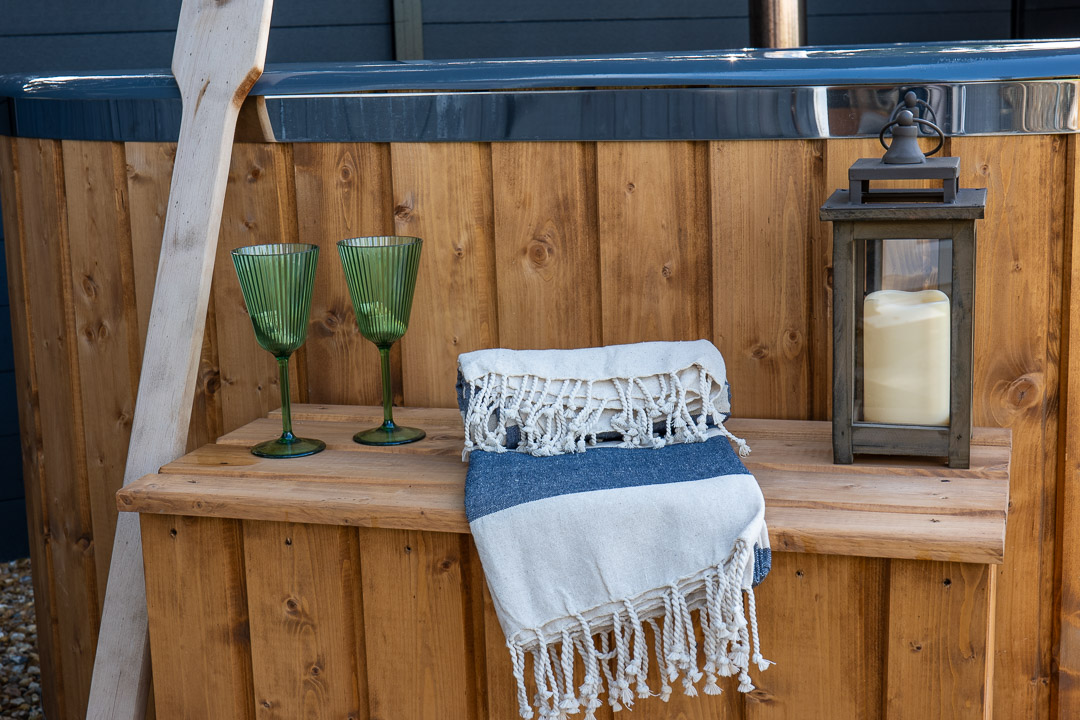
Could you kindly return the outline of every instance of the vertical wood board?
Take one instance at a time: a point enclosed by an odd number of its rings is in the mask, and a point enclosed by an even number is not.
[[[533,349],[590,347],[601,344],[601,308],[596,193],[595,145],[587,143],[497,143],[492,145],[492,185],[494,196],[495,246],[500,346],[516,349]]]
[[[410,406],[455,407],[456,357],[463,352],[498,346],[497,294],[495,284],[490,145],[478,143],[434,143],[430,144],[392,144],[391,150],[395,207],[394,211],[396,234],[417,236],[424,239],[409,329],[401,341],[404,400]]]
[[[382,398],[379,356],[376,347],[360,334],[336,244],[340,240],[353,237],[394,234],[389,146],[384,144],[304,144],[294,145],[294,164],[299,241],[319,245],[320,253],[305,357],[309,369],[307,384],[312,401],[333,404],[379,404]]]
[[[243,522],[245,567],[251,634],[252,669],[256,717],[265,720],[288,720],[334,718],[357,720],[367,719],[366,670],[360,659],[364,656],[358,539],[354,531],[345,527],[262,522]]]
[[[141,516],[143,554],[146,570],[146,590],[157,719],[162,720],[197,718],[208,720],[252,720],[255,716],[252,688],[250,633],[244,577],[243,533],[239,520],[155,515]]]
[[[689,142],[603,142],[597,144],[597,180],[603,328],[603,344],[664,340],[694,340],[712,336],[712,289],[710,281],[709,157],[706,144]]]

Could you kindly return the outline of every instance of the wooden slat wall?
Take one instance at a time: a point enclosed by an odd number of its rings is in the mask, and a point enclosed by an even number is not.
[[[711,338],[728,358],[736,415],[827,419],[830,390],[830,229],[816,219],[816,209],[856,157],[878,153],[872,140],[743,142],[237,146],[229,188],[193,435],[206,438],[234,428],[279,404],[269,355],[255,347],[227,251],[237,244],[294,239],[319,243],[322,255],[308,343],[297,359],[296,397],[316,402],[376,401],[379,381],[371,349],[356,333],[333,242],[348,235],[394,232],[422,235],[425,246],[412,323],[394,360],[398,394],[405,405],[453,405],[454,359],[459,352],[490,346],[563,347],[650,339]],[[141,341],[171,166],[171,147],[2,139],[0,159],[14,326],[42,648],[51,718],[79,717],[84,702],[101,596],[100,561],[111,545],[111,503],[101,495],[120,482],[125,388],[135,387],[129,359]],[[965,184],[990,188],[987,219],[981,223],[976,326],[976,423],[1014,428],[1013,503],[1005,564],[997,571],[993,711],[997,720],[1067,718],[1077,710],[1075,618],[1079,613],[1070,538],[1080,535],[1070,487],[1078,472],[1058,431],[1077,421],[1059,399],[1061,351],[1071,341],[1062,308],[1070,305],[1075,186],[1064,135],[952,139],[946,149],[962,158]],[[759,597],[766,649],[780,660],[734,717],[891,717],[888,681],[900,660],[888,647],[898,618],[920,618],[903,587],[926,588],[948,567],[929,563],[921,576],[885,560],[778,554],[775,589],[765,584]],[[514,701],[494,693],[489,670],[459,679],[464,714]],[[463,562],[466,554],[430,539],[433,554]],[[384,691],[369,671],[364,692],[374,704]],[[951,576],[954,595],[977,581]],[[448,569],[466,583],[476,568]],[[692,719],[703,705],[690,703],[679,710]],[[416,587],[437,593],[436,576]],[[1053,687],[1055,662],[1062,667],[1061,686]]]

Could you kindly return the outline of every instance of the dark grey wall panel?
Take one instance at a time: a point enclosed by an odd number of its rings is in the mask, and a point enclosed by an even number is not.
[[[171,30],[176,27],[181,0],[111,0],[107,2],[80,0],[0,0],[0,36],[112,32],[119,30],[134,31],[154,31]],[[288,0],[274,3],[272,27],[293,27],[319,25],[387,24],[391,22],[391,0]]]
[[[974,12],[939,12],[932,15],[920,14],[894,14],[810,15],[807,19],[808,41],[812,44],[873,44],[882,43],[1006,39],[1011,36],[1010,11],[990,11]]]
[[[52,72],[166,68],[170,65],[175,35],[174,31],[135,32],[63,35],[45,35],[0,37],[0,73],[15,72]],[[267,58],[268,63],[377,60],[390,59],[393,48],[392,25],[281,27],[271,29]]]
[[[1024,27],[1025,37],[1034,38],[1057,38],[1067,34],[1071,35],[1080,34],[1080,4],[1070,7],[1029,8],[1025,14]]]
[[[626,19],[747,17],[747,0],[670,0],[664,3],[653,0],[549,0],[545,2],[530,2],[499,0],[424,0],[423,5],[423,18],[425,23],[470,22],[560,21],[575,20],[580,21]]]
[[[718,49],[745,46],[749,30],[747,18],[700,18],[696,19],[663,19],[575,22],[467,23],[425,23],[425,56],[430,59],[476,57],[501,57],[600,54],[630,52]]]

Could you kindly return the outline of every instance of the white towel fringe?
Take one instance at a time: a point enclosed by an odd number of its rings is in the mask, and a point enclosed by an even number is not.
[[[516,681],[520,716],[528,720],[536,713],[541,720],[558,720],[583,711],[585,720],[595,720],[595,711],[602,706],[601,693],[615,712],[632,706],[635,699],[656,695],[666,703],[671,696],[671,684],[680,679],[685,695],[696,696],[696,684],[705,677],[704,694],[719,695],[718,676],[738,676],[740,693],[754,690],[749,674],[751,661],[763,672],[772,663],[761,656],[753,589],[740,587],[753,556],[752,548],[741,539],[725,564],[709,568],[695,577],[667,587],[659,600],[635,603],[628,599],[609,614],[600,615],[591,623],[581,614],[557,622],[562,630],[545,632],[541,627],[522,632],[508,643]],[[644,626],[649,626],[661,683],[657,693],[648,686],[649,650]],[[536,693],[530,707],[524,676],[525,654],[532,653]],[[696,610],[703,637],[704,667],[699,670],[692,612]],[[575,659],[579,658],[585,671],[581,686],[574,688]]]
[[[521,436],[515,451],[544,457],[559,454],[582,452],[596,443],[598,434],[614,431],[622,437],[619,447],[658,448],[676,442],[701,442],[707,439],[709,421],[716,425],[722,434],[737,445],[740,457],[747,457],[751,450],[744,440],[733,435],[723,426],[724,412],[717,408],[713,397],[726,392],[726,385],[696,364],[678,371],[642,377],[608,379],[618,397],[605,399],[596,397],[594,381],[544,378],[532,375],[508,376],[498,373],[488,373],[470,383],[469,401],[464,414],[465,436],[463,459],[474,449],[496,452],[507,452],[507,427],[518,426]],[[696,386],[686,388],[683,377]],[[661,435],[656,432],[657,425],[663,428]]]

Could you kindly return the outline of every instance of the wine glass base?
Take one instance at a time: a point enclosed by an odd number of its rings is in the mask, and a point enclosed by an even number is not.
[[[322,440],[296,437],[290,440],[277,439],[261,443],[251,448],[251,453],[259,457],[272,458],[291,458],[302,457],[315,454],[325,449],[326,445]]]
[[[426,435],[425,431],[411,427],[395,426],[387,427],[385,425],[356,433],[353,438],[355,442],[365,445],[380,446],[398,445],[410,443],[423,439]]]

